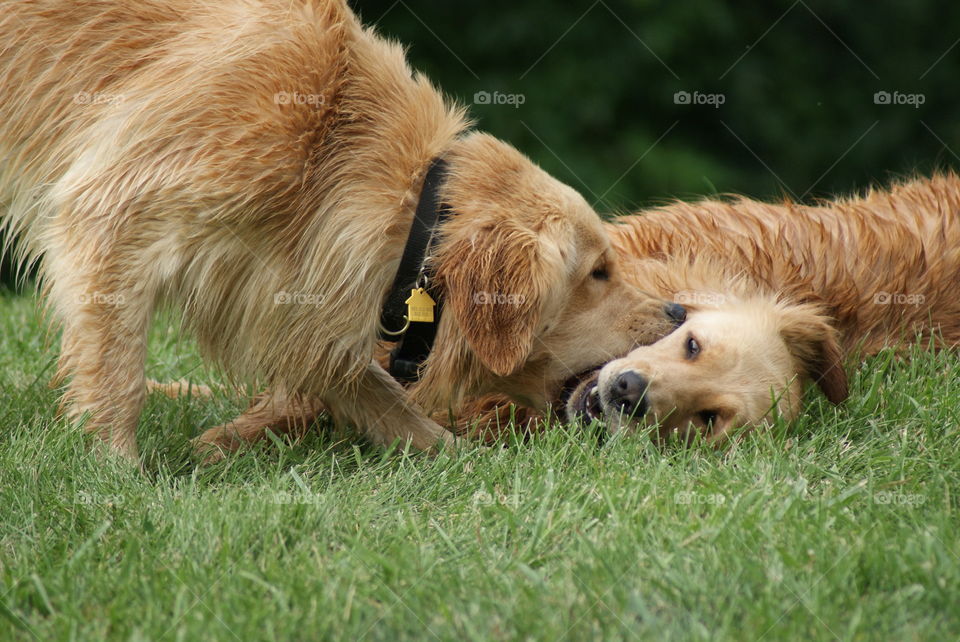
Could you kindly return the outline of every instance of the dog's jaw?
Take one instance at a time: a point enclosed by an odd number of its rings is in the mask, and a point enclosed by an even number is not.
[[[603,419],[603,411],[600,401],[600,395],[598,385],[599,370],[593,370],[577,377],[573,385],[566,388],[569,392],[566,399],[563,403],[563,411],[568,422],[582,421],[587,423]]]

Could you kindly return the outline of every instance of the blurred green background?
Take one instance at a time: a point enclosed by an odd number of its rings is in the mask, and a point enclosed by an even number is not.
[[[451,95],[470,105],[480,127],[516,145],[557,177],[578,189],[603,212],[626,212],[674,197],[689,198],[721,192],[741,193],[760,198],[789,197],[804,201],[857,190],[904,175],[960,165],[960,100],[960,4],[929,0],[728,2],[717,0],[660,1],[652,0],[489,0],[480,4],[426,0],[350,0],[365,22],[408,46],[411,62]],[[877,103],[876,92],[888,92],[889,104]],[[677,92],[687,92],[689,103],[676,102]]]
[[[735,192],[761,198],[788,196],[803,200],[856,190],[901,175],[960,165],[960,82],[960,4],[927,0],[724,2],[720,0],[572,0],[490,0],[479,4],[422,0],[352,0],[366,23],[378,23],[381,32],[409,45],[411,63],[459,100],[472,104],[477,92],[523,95],[523,105],[472,105],[480,127],[518,146],[557,177],[576,187],[603,210],[628,211],[672,197],[686,198],[718,192]],[[693,93],[723,95],[723,105],[694,104]],[[882,90],[891,94],[890,104],[875,104],[874,95]],[[692,104],[676,104],[677,91],[689,92]]]

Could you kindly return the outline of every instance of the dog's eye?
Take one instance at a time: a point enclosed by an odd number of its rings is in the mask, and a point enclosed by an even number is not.
[[[687,358],[691,359],[695,357],[700,353],[701,349],[699,342],[691,335],[688,338],[686,342],[686,348]]]
[[[704,426],[710,427],[711,425],[715,424],[718,417],[718,412],[711,410],[705,410],[698,413],[699,419],[703,422]]]
[[[602,267],[592,270],[591,277],[596,280],[606,281],[609,280],[609,273],[606,267]]]

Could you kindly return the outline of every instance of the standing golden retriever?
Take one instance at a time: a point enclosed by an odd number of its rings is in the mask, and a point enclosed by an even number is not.
[[[662,434],[702,432],[708,440],[723,441],[735,427],[763,425],[775,410],[788,419],[799,413],[803,384],[814,382],[835,404],[847,397],[847,382],[842,362],[844,353],[872,354],[885,347],[899,348],[921,338],[949,348],[960,343],[960,178],[951,173],[905,182],[858,197],[840,199],[815,206],[764,203],[744,198],[677,203],[618,219],[606,226],[620,260],[624,279],[635,286],[681,303],[689,310],[688,321],[677,331],[606,365],[602,370],[572,379],[554,408],[560,416],[604,419],[610,432],[656,422]],[[324,409],[319,400],[268,395],[261,395],[246,414],[203,435],[200,440],[227,450],[261,437],[267,428],[279,433],[307,425]],[[536,431],[539,412],[510,408],[503,397],[472,399],[460,410],[457,428],[492,439],[514,419]]]
[[[670,331],[683,310],[638,292],[623,281],[601,221],[578,193],[551,178],[513,148],[487,135],[466,132],[466,116],[406,64],[401,48],[364,29],[342,0],[71,0],[5,2],[0,9],[0,200],[7,234],[21,238],[24,262],[39,261],[44,289],[63,331],[59,376],[69,380],[64,398],[73,416],[88,416],[86,427],[128,458],[136,458],[135,431],[144,396],[145,337],[155,307],[177,306],[207,355],[234,377],[259,377],[278,394],[313,396],[378,443],[404,439],[423,449],[452,437],[423,412],[456,405],[463,396],[500,390],[524,405],[542,406],[566,377]],[[431,294],[445,305],[432,351],[411,397],[372,359],[384,299],[391,293],[428,171],[439,157],[446,163],[437,198],[450,211],[420,267]]]

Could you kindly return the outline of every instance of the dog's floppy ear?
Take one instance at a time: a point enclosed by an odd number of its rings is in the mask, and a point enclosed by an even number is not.
[[[539,241],[531,231],[501,226],[487,226],[472,238],[454,243],[444,253],[444,257],[436,276],[444,292],[444,305],[454,316],[471,349],[485,367],[499,376],[507,376],[515,372],[526,360],[532,348],[535,330],[540,320],[542,287],[539,281]]]
[[[802,374],[813,380],[833,404],[840,404],[848,398],[848,380],[843,365],[843,355],[838,340],[838,334],[827,316],[823,315],[819,308],[813,305],[783,306],[780,331],[789,351],[802,370]]]

